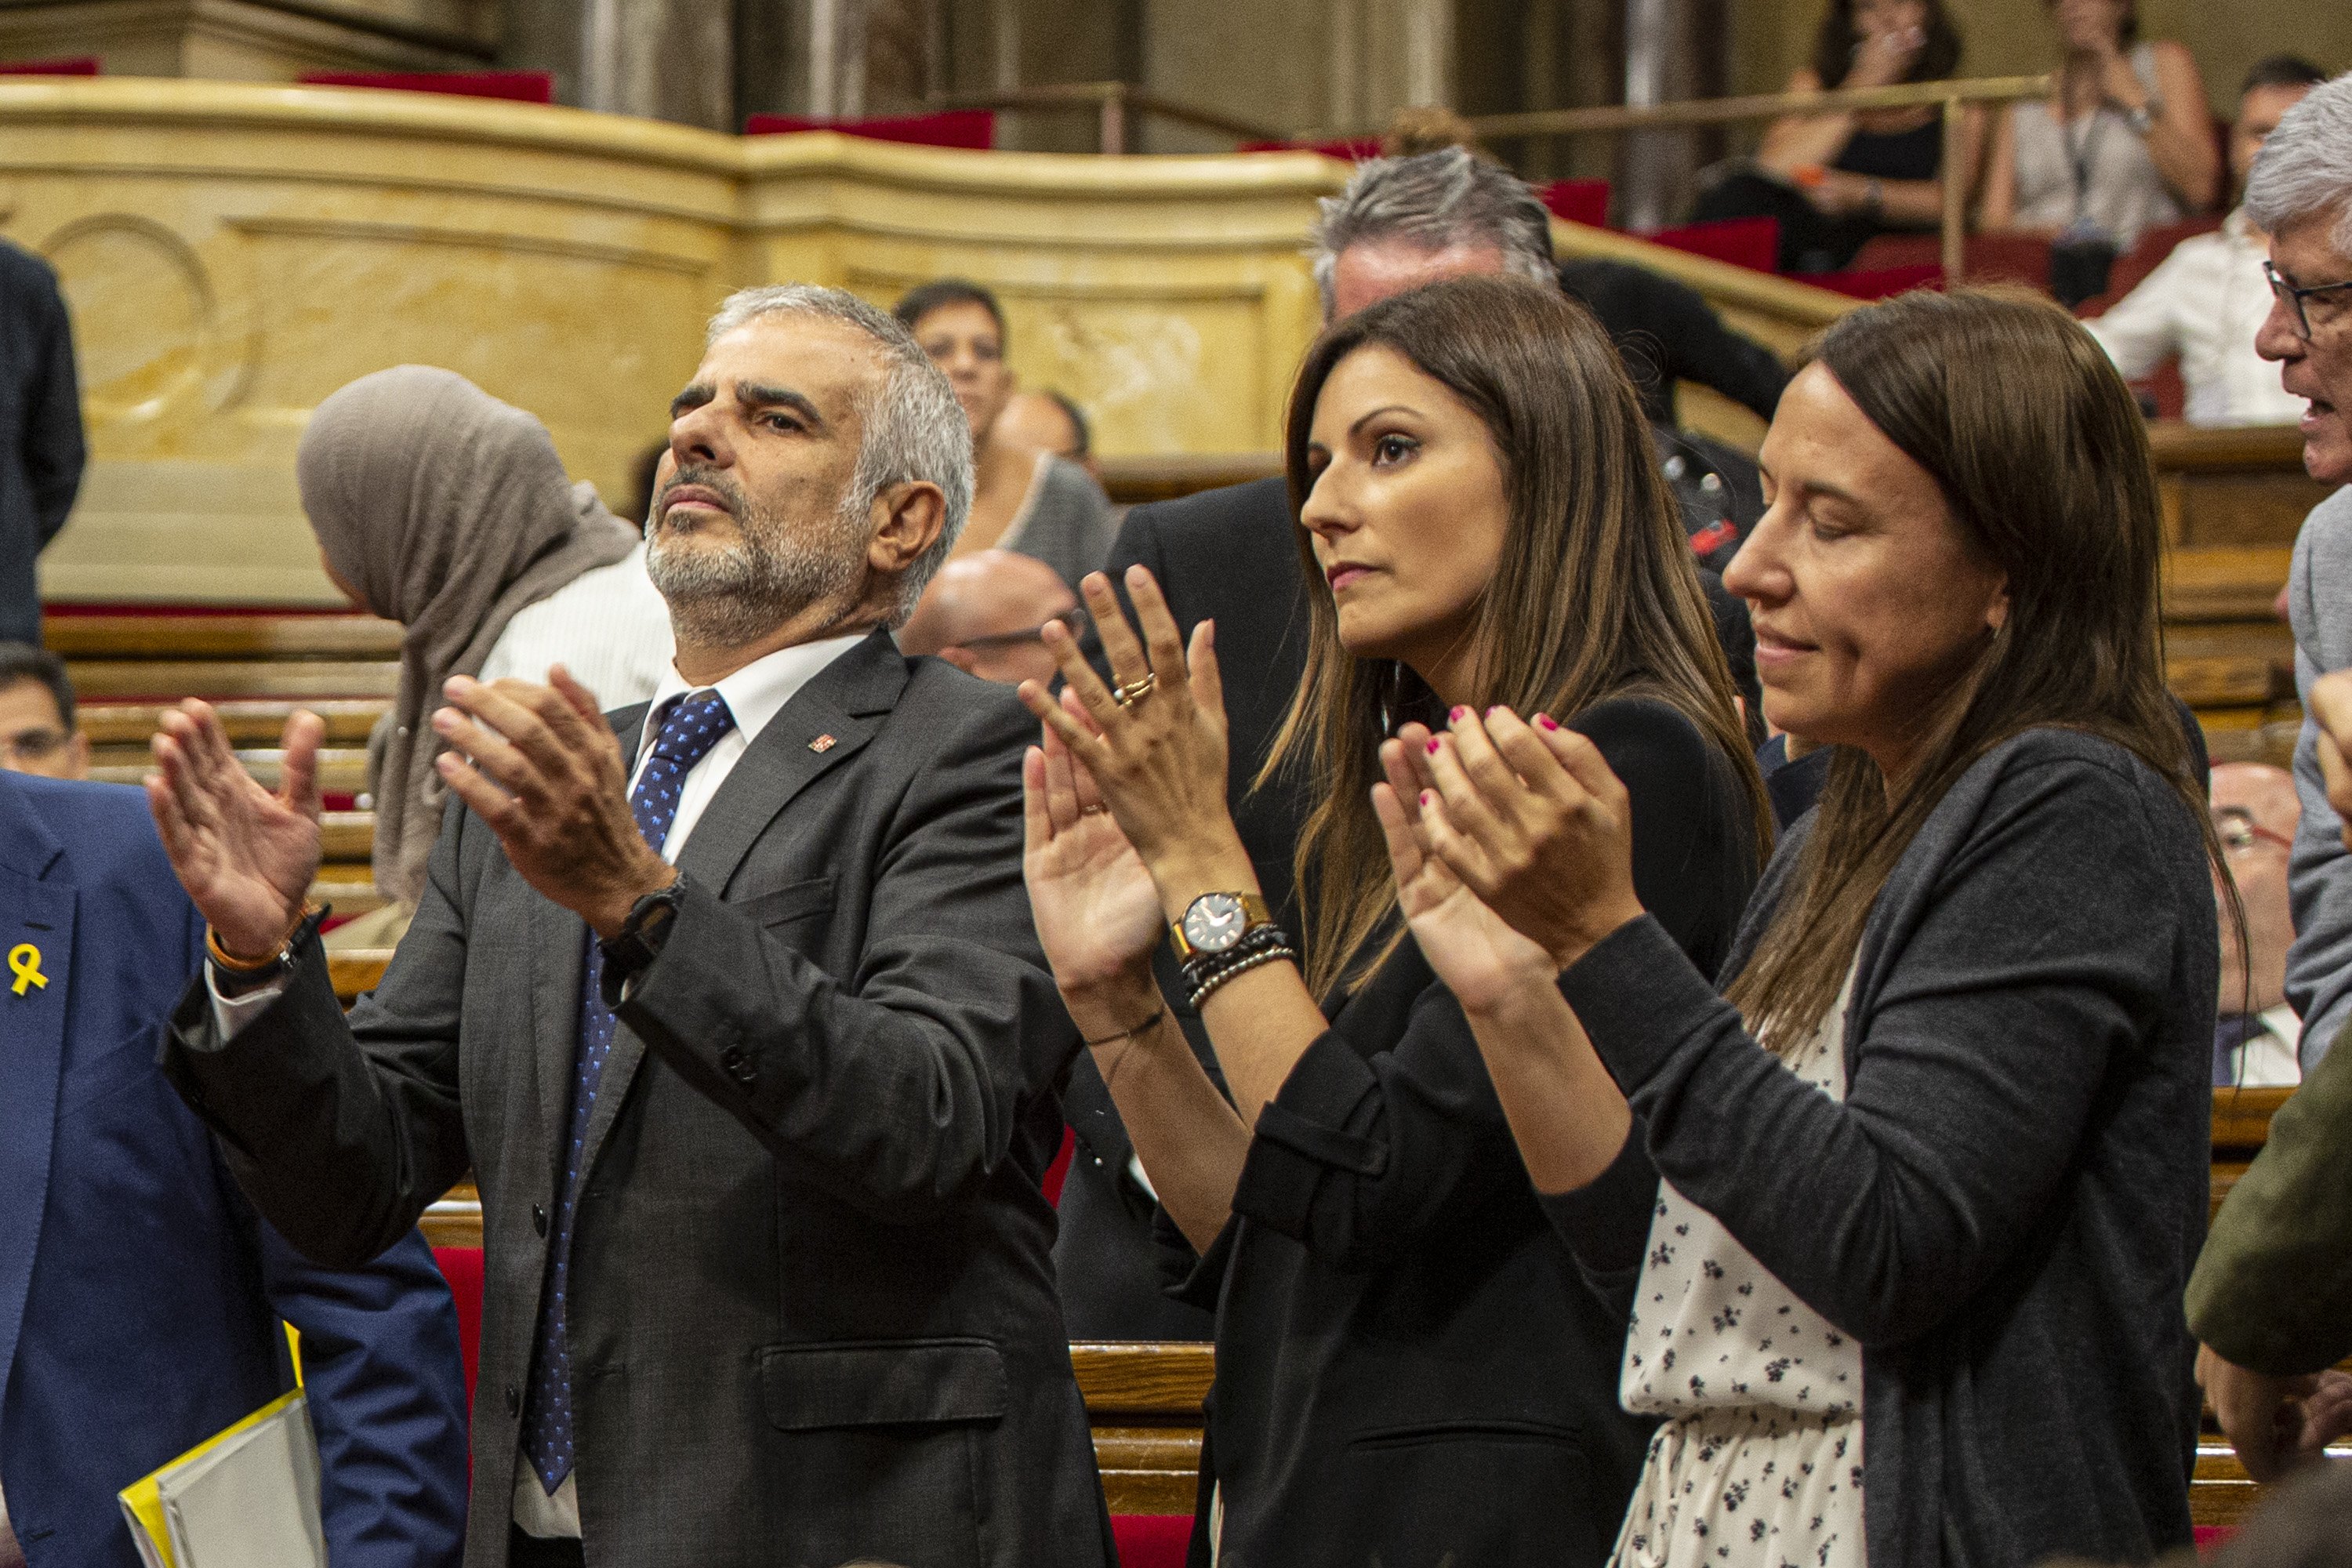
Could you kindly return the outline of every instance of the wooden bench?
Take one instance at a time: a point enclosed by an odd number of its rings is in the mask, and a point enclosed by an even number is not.
[[[2293,637],[2273,611],[2274,599],[2286,580],[2292,546],[2305,517],[2332,489],[2304,473],[2300,435],[2291,427],[2211,430],[2165,422],[2150,427],[2151,448],[2158,479],[2167,553],[2164,564],[2168,679],[2178,695],[2198,712],[2212,759],[2289,765],[2302,715],[2294,691]]]
[[[1208,1344],[1137,1342],[1072,1345],[1073,1360],[1087,1410],[1108,1506],[1114,1513],[1189,1514],[1194,1507],[1204,1397],[1213,1371],[1213,1351]],[[2213,1100],[2214,1203],[2218,1204],[2265,1141],[2270,1119],[2290,1092],[2284,1089],[2217,1089]],[[2200,1526],[2234,1526],[2263,1493],[2210,1424],[2200,1447],[2190,1495],[2194,1521]],[[480,1247],[481,1221],[478,1194],[468,1183],[454,1189],[427,1211],[421,1226],[436,1247]],[[385,954],[343,954],[332,962],[339,994],[348,996],[380,978]]]

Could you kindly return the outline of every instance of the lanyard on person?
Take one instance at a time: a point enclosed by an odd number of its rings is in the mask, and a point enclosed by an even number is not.
[[[2103,102],[2095,104],[2084,117],[2086,122],[2084,133],[2079,142],[2062,121],[2060,128],[2062,139],[2066,148],[2074,190],[2074,224],[2079,225],[2085,221],[2091,182],[2092,157],[2106,121],[2106,107]]]

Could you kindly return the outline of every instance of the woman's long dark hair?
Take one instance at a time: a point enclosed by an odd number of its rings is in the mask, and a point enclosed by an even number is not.
[[[1351,353],[1372,344],[1391,348],[1457,395],[1484,423],[1503,462],[1509,510],[1501,558],[1466,633],[1476,651],[1474,704],[1566,718],[1612,696],[1643,694],[1674,705],[1735,763],[1748,795],[1759,849],[1769,842],[1771,820],[1687,540],[1662,476],[1637,396],[1607,335],[1588,311],[1551,287],[1513,278],[1455,279],[1388,300],[1328,327],[1309,351],[1289,399],[1286,454],[1294,518],[1313,489],[1307,459],[1316,405],[1330,372]],[[1367,953],[1396,910],[1395,884],[1369,793],[1381,777],[1376,749],[1427,689],[1398,661],[1351,657],[1339,642],[1336,607],[1305,527],[1297,528],[1311,612],[1307,668],[1259,782],[1289,766],[1307,769],[1318,798],[1300,837],[1297,864],[1306,917],[1308,982],[1318,995],[1369,976],[1395,942]]]
[[[1831,0],[1820,22],[1811,59],[1811,68],[1824,89],[1840,88],[1851,70],[1862,36],[1853,25],[1854,0]],[[1949,79],[1957,72],[1963,54],[1963,37],[1948,15],[1942,0],[1927,0],[1926,43],[1903,79],[1906,84]]]
[[[1813,355],[1880,431],[1935,479],[1969,550],[2006,575],[2008,616],[1974,659],[1919,716],[1920,760],[1905,778],[1889,782],[1864,752],[1840,746],[1790,891],[1756,952],[1726,992],[1761,1038],[1792,1044],[1808,1037],[1835,1002],[1878,892],[1929,815],[1966,769],[1993,748],[2027,729],[2050,725],[2105,738],[2131,752],[2168,782],[2202,824],[2210,859],[2229,886],[2184,728],[2165,685],[2159,600],[2160,509],[2144,421],[2131,394],[2104,352],[2070,317],[2044,298],[2018,291],[1916,292],[1851,313],[1826,331]]]

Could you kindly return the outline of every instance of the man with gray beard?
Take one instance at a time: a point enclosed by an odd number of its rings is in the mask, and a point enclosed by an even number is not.
[[[433,722],[453,797],[415,920],[375,993],[343,1018],[303,898],[320,859],[315,717],[289,723],[283,790],[268,794],[238,769],[215,715],[193,700],[165,718],[148,794],[177,873],[211,925],[208,970],[176,1013],[166,1070],[222,1140],[238,1182],[290,1242],[323,1263],[372,1258],[471,1165],[482,1191],[486,1280],[467,1563],[719,1568],[880,1558],[920,1568],[1098,1567],[1113,1552],[1049,1261],[1054,1219],[1039,1184],[1062,1134],[1055,1086],[1077,1045],[1037,951],[1021,878],[1023,750],[1034,727],[1012,696],[934,659],[902,658],[889,636],[951,547],[971,495],[968,427],[947,383],[898,323],[845,293],[792,286],[736,294],[713,319],[701,367],[677,400],[650,523],[648,563],[677,631],[676,667],[649,703],[605,718],[559,667],[547,685],[452,679]]]

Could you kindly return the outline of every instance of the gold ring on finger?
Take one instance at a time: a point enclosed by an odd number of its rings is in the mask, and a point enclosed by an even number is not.
[[[1106,805],[1096,803],[1082,806],[1080,816],[1089,816],[1105,814],[1108,809]]]
[[[1123,684],[1114,689],[1112,694],[1116,704],[1122,709],[1131,706],[1154,689],[1157,679],[1156,672],[1147,674],[1136,680]]]

